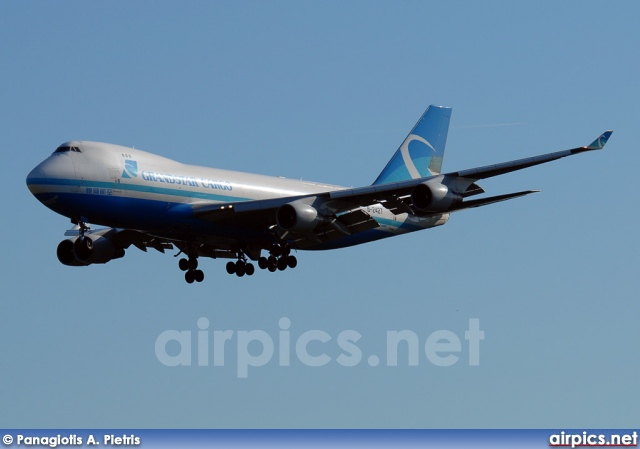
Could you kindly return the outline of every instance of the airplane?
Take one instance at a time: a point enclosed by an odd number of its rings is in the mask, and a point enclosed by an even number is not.
[[[112,144],[86,141],[65,142],[28,174],[26,182],[31,193],[45,206],[70,219],[74,225],[57,247],[57,257],[62,264],[70,266],[101,264],[123,257],[131,245],[145,252],[149,247],[163,252],[177,248],[178,264],[187,283],[202,282],[205,274],[198,267],[198,257],[231,259],[226,265],[226,271],[239,277],[254,275],[256,260],[259,268],[273,272],[296,267],[298,262],[291,250],[325,250],[342,248],[443,225],[448,221],[451,213],[524,196],[539,191],[529,190],[472,199],[467,198],[486,193],[477,181],[585,152],[602,149],[613,132],[607,130],[589,145],[518,160],[448,173],[441,173],[452,108],[430,105],[371,185],[354,188],[189,165],[137,149]],[[93,230],[88,223],[107,227]]]

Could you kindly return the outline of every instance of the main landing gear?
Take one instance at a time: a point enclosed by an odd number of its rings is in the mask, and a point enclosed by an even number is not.
[[[236,274],[236,276],[241,277],[245,275],[249,276],[253,275],[255,271],[255,267],[252,263],[247,261],[245,256],[243,254],[240,259],[236,262],[229,261],[226,266],[227,273],[231,274]]]
[[[274,245],[270,248],[268,257],[261,256],[258,260],[258,265],[260,269],[265,269],[270,272],[283,271],[288,268],[294,268],[298,265],[296,257],[290,254],[290,248],[286,245],[280,244]],[[184,257],[179,260],[179,268],[183,271],[186,282],[190,284],[196,282],[201,283],[204,279],[204,274],[202,270],[198,269],[198,264],[197,251],[190,247],[184,254],[189,254],[188,257]],[[238,261],[227,261],[226,268],[227,273],[241,277],[246,276],[252,276],[255,272],[255,267],[243,251],[237,251]]]
[[[195,281],[196,282],[202,282],[204,279],[204,275],[203,271],[198,269],[198,262],[197,257],[190,256],[189,258],[181,258],[179,261],[179,268],[185,272],[185,279],[187,283],[191,284]]]
[[[272,245],[269,257],[261,256],[258,260],[258,265],[260,269],[266,269],[272,273],[278,270],[282,271],[288,268],[294,268],[298,265],[296,257],[290,254],[290,247],[283,245]],[[254,265],[249,261],[244,253],[240,253],[238,262],[229,261],[226,265],[226,269],[229,274],[234,274],[239,277],[243,277],[245,275],[250,276],[254,274],[255,270]]]
[[[288,268],[295,268],[297,265],[297,261],[296,257],[290,254],[290,248],[287,246],[279,245],[275,245],[271,248],[269,257],[259,257],[258,264],[261,269],[266,269],[271,272],[278,270],[282,271]]]

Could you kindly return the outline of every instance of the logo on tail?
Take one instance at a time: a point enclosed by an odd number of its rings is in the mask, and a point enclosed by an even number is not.
[[[409,144],[414,141],[419,141],[425,144],[435,153],[438,153],[433,146],[425,139],[419,136],[414,134],[410,134],[400,147],[400,151],[404,163],[412,179],[422,177],[414,163],[409,152]]]
[[[428,108],[384,169],[373,184],[380,184],[427,177],[440,173],[444,154],[451,112],[451,108],[434,106]]]

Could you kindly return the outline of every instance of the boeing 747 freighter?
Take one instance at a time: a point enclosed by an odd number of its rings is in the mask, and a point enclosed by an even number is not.
[[[347,247],[446,224],[451,213],[519,197],[536,192],[532,190],[468,199],[484,193],[477,181],[577,154],[603,148],[613,131],[606,131],[590,145],[519,160],[449,173],[441,172],[451,113],[451,108],[431,105],[425,112],[386,166],[371,185],[353,188],[188,165],[140,150],[111,144],[85,141],[70,141],[59,146],[52,154],[29,173],[26,184],[34,196],[50,209],[69,218],[74,225],[57,247],[58,260],[69,267],[105,263],[122,257],[132,245],[144,251],[151,247],[161,252],[177,248],[180,267],[188,283],[201,282],[205,276],[198,263],[199,257],[232,259],[226,264],[227,273],[241,276],[254,274],[253,261],[270,272],[296,267],[297,261],[291,250],[325,250]],[[88,223],[106,227],[93,230]]]

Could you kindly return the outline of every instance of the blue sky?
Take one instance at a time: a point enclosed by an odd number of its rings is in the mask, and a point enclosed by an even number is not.
[[[637,137],[640,61],[637,57],[639,4],[634,2],[130,2],[0,2],[1,79],[0,124],[3,140],[4,242],[0,318],[0,421],[4,427],[222,428],[357,427],[475,428],[528,427],[638,427],[640,366],[637,293],[639,289]],[[133,146],[188,163],[353,186],[371,184],[429,103],[454,107],[443,170],[454,171],[588,144],[607,128],[615,131],[606,149],[481,182],[490,195],[537,188],[543,193],[453,215],[447,226],[340,251],[298,254],[299,268],[272,275],[262,272],[240,279],[226,275],[224,261],[204,260],[205,283],[187,286],[172,255],[129,250],[126,257],[103,266],[72,268],[59,265],[54,252],[70,222],[36,202],[24,184],[27,173],[61,143],[75,138]],[[239,380],[233,351],[223,365],[167,367],[156,358],[155,341],[166,330],[191,331],[195,339],[201,317],[209,319],[209,330],[263,331],[278,344],[281,318],[289,318],[291,341],[310,330],[322,330],[333,338],[327,343],[312,342],[308,351],[332,357],[325,367],[309,367],[292,355],[291,366],[279,366],[277,354],[266,366],[250,368],[248,378]],[[446,329],[461,339],[460,361],[449,367],[434,366],[421,349],[418,366],[407,366],[406,350],[400,350],[398,367],[385,366],[386,332],[403,330],[414,332],[422,347],[433,332]],[[362,362],[352,368],[339,365],[337,336],[346,329],[361,333]],[[478,319],[486,337],[480,344],[480,366],[469,366],[465,335],[470,319]],[[372,354],[384,361],[374,368],[366,362]]]

